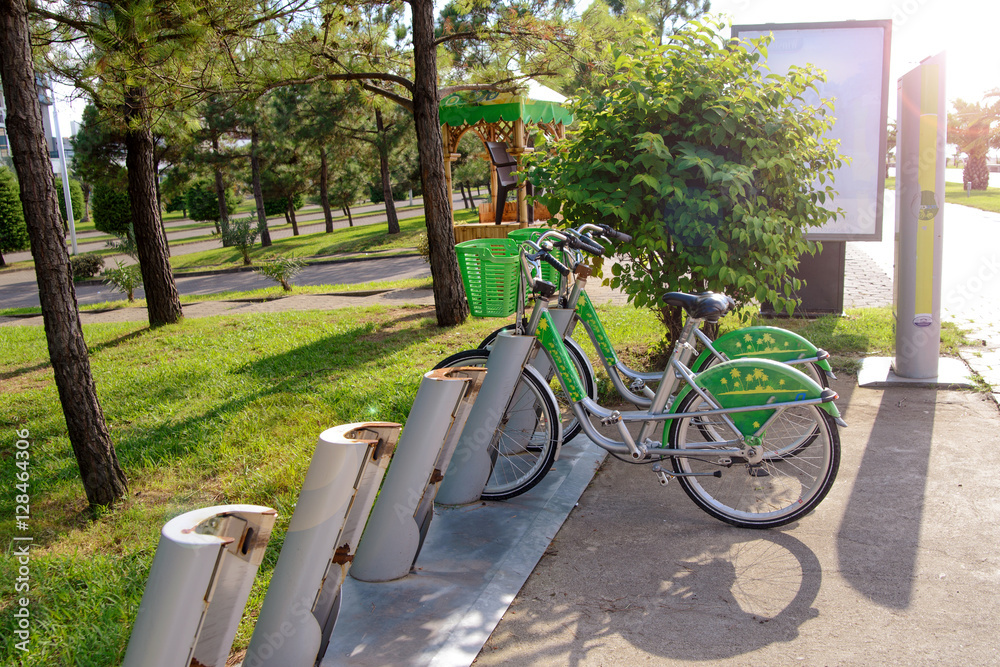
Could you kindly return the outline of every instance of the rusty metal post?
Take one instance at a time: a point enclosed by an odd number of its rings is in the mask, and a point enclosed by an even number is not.
[[[514,336],[510,331],[503,331],[498,337],[487,362],[487,375],[461,435],[436,497],[436,502],[449,505],[467,504],[478,500],[491,474],[492,466],[489,448],[512,396],[535,340],[533,336]]]
[[[425,374],[405,426],[402,439],[393,458],[393,462],[360,542],[350,573],[353,578],[369,582],[388,581],[406,576],[415,562],[433,515],[433,501],[467,418],[486,374],[486,368],[440,368]]]
[[[398,438],[400,424],[385,422],[345,424],[326,430],[321,435],[311,462],[248,649],[242,664],[246,667],[311,667],[318,662],[326,648],[339,608],[339,592]]]
[[[208,667],[224,667],[258,568],[262,560],[277,514],[274,509],[251,505],[224,505],[195,510],[174,518],[164,525],[123,663],[124,667],[185,667],[191,663]]]

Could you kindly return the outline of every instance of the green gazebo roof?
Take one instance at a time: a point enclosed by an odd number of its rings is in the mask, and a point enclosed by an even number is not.
[[[439,107],[440,123],[454,126],[473,125],[481,121],[489,122],[521,120],[526,123],[549,123],[554,122],[569,124],[573,119],[571,112],[562,105],[561,95],[536,84],[525,93],[514,94],[491,91],[465,91],[453,93],[441,100]]]

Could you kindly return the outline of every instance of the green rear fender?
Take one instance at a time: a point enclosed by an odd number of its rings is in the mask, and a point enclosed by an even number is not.
[[[805,338],[793,332],[777,327],[755,326],[728,332],[712,342],[715,349],[731,360],[754,357],[785,363],[798,359],[812,358],[817,356],[818,348]],[[712,354],[710,350],[704,349],[692,366],[692,370],[699,373]],[[828,372],[833,372],[826,358],[815,362],[819,367]]]
[[[804,373],[786,364],[766,359],[753,358],[736,360],[715,365],[695,377],[695,384],[710,393],[723,408],[747,407],[767,404],[800,401],[824,397],[824,389]],[[743,435],[753,435],[775,410],[765,408],[746,412],[730,413],[730,417]],[[694,390],[689,384],[683,388],[671,408],[671,412],[678,412],[685,398]],[[841,415],[833,400],[818,405],[835,419]],[[669,439],[669,421],[664,429],[664,443]],[[835,396],[832,391],[826,390],[826,396]]]

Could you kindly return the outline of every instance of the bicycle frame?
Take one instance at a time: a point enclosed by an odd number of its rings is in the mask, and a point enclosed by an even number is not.
[[[525,333],[536,338],[549,358],[561,385],[572,403],[572,409],[587,436],[604,449],[639,460],[654,456],[715,457],[726,454],[751,458],[760,454],[752,451],[772,421],[787,408],[795,406],[818,405],[838,421],[840,416],[832,401],[836,396],[831,390],[824,390],[798,371],[789,368],[788,372],[801,375],[798,381],[814,391],[811,398],[803,393],[792,401],[781,401],[724,408],[708,388],[699,386],[696,375],[685,365],[684,360],[694,349],[681,341],[690,340],[694,330],[703,320],[689,317],[678,343],[674,345],[668,365],[659,377],[659,383],[646,411],[628,411],[623,413],[602,407],[587,396],[573,366],[561,334],[548,310],[549,297],[539,296],[536,300]],[[714,447],[706,450],[669,448],[651,438],[657,425],[673,419],[692,416],[688,413],[666,411],[666,406],[681,378],[689,390],[698,393],[712,409],[698,412],[698,416],[720,416],[733,432],[743,435],[731,448]],[[749,434],[734,421],[732,414],[772,411],[763,423],[754,422],[755,430]],[[605,425],[614,424],[623,440],[618,441],[605,437],[592,424],[589,415],[599,417]],[[638,422],[643,423],[637,442],[628,432],[626,424]],[[522,269],[529,280],[532,274],[522,252]],[[687,392],[683,390],[674,400],[674,405],[678,405]],[[777,362],[753,361],[781,367]],[[738,362],[723,362],[732,365]]]
[[[830,377],[835,377],[827,361],[829,354],[815,348],[804,338],[786,330],[773,327],[753,327],[739,330],[713,341],[699,327],[684,330],[679,340],[685,349],[681,361],[691,368],[703,368],[708,356],[713,356],[721,362],[743,357],[759,357],[772,358],[792,366],[816,362]],[[565,323],[562,332],[564,337],[572,337],[577,321],[581,322],[599,356],[608,376],[619,395],[640,408],[650,407],[655,392],[646,384],[660,382],[662,372],[641,372],[631,369],[620,360],[593,304],[585,290],[590,268],[580,263],[578,253],[574,258],[573,272],[576,278],[570,288],[565,277],[561,282],[564,309],[572,312],[569,317],[559,318]],[[783,349],[758,350],[749,348],[743,350],[743,342],[734,339],[748,334],[785,342]],[[593,225],[583,225],[579,231],[601,230]],[[696,339],[705,349],[699,354],[693,343]],[[631,380],[632,386],[627,386],[621,376]],[[563,249],[566,254],[574,253],[568,248]]]

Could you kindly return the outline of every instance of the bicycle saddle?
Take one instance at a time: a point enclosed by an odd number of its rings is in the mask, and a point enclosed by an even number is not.
[[[735,302],[729,297],[723,294],[708,292],[697,294],[690,294],[678,292],[670,292],[664,295],[663,300],[667,305],[681,307],[692,317],[714,322],[735,307]]]

